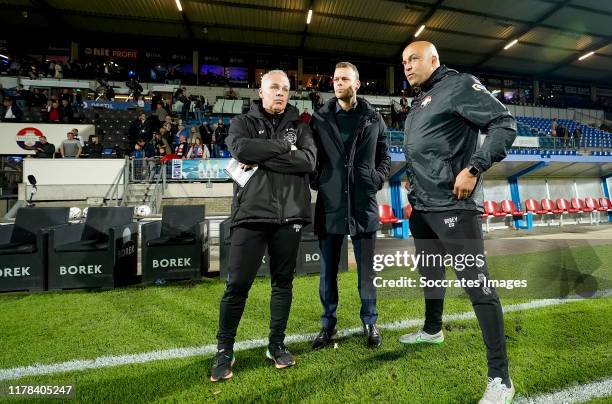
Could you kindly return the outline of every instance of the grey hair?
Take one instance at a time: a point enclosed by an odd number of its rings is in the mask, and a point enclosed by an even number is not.
[[[264,80],[268,79],[270,75],[277,74],[284,76],[284,77],[288,82],[290,87],[290,81],[285,71],[278,69],[276,70],[272,70],[266,73],[262,76],[261,80],[262,86],[264,81]]]

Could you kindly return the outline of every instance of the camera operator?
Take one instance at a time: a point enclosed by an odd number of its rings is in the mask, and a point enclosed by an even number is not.
[[[133,98],[134,102],[138,102],[143,90],[143,87],[141,86],[136,78],[132,77],[129,82],[125,82],[130,91],[130,95],[128,96],[128,100],[129,98]]]

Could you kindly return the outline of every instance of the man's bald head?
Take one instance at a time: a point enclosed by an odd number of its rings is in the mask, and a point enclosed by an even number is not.
[[[434,71],[440,66],[440,59],[436,48],[432,43],[425,41],[415,41],[406,47],[402,54],[402,61],[406,78],[412,87],[419,87],[429,79]]]

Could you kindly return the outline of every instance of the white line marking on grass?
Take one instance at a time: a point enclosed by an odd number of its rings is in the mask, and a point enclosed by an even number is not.
[[[216,352],[216,344],[204,345],[206,346],[178,348],[115,356],[105,356],[87,360],[73,360],[65,362],[50,364],[36,364],[20,367],[0,369],[0,381],[16,379],[31,376],[45,375],[92,369],[96,369],[133,364],[146,363],[161,360],[166,360],[211,355]],[[505,313],[535,309],[565,304],[585,300],[583,299],[542,299],[519,304],[506,305],[503,309]],[[423,319],[410,319],[379,325],[381,329],[393,330],[417,327],[422,324]],[[255,349],[268,346],[268,338],[263,339],[255,339],[237,342],[234,347],[234,351]],[[298,343],[311,341],[316,337],[316,333],[288,335],[284,342],[291,343]],[[473,311],[460,313],[445,315],[443,321],[456,321],[474,319],[475,315]],[[339,331],[338,336],[343,337],[354,335],[362,332],[362,327],[357,327]],[[605,297],[612,296],[612,289],[596,292],[597,297]]]
[[[612,396],[612,378],[605,379],[585,384],[581,384],[562,390],[548,394],[544,394],[532,397],[518,397],[512,401],[516,404],[550,404],[581,403],[589,401],[593,399]]]

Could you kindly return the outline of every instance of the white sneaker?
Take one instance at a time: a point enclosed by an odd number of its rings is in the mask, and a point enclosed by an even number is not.
[[[510,379],[511,386],[509,389],[506,385],[502,383],[502,379],[498,377],[494,378],[495,379],[489,377],[486,390],[482,398],[479,402],[479,404],[509,404],[511,403],[515,393],[515,389],[513,384]]]
[[[442,331],[432,335],[427,333],[422,330],[420,330],[414,333],[402,335],[399,339],[400,342],[406,344],[418,344],[423,343],[436,344],[440,344],[444,342],[444,336]]]

